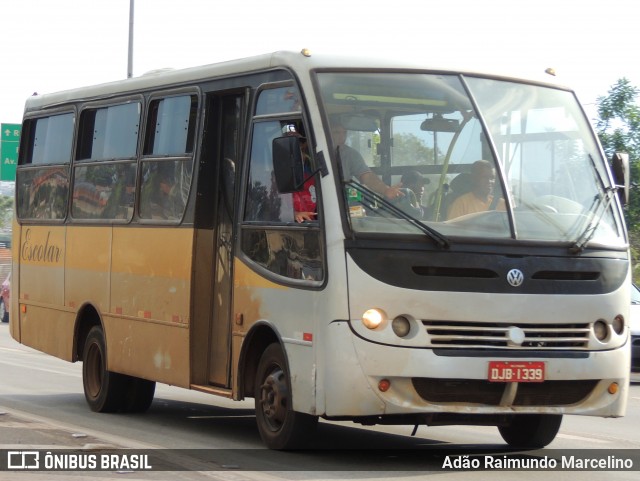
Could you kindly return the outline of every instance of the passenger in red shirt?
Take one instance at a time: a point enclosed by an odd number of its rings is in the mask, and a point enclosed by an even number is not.
[[[315,183],[315,178],[311,165],[311,160],[308,151],[308,147],[306,138],[297,133],[295,135],[299,137],[301,142],[301,147],[304,166],[304,178],[306,179],[301,190],[293,193],[293,201],[294,213],[296,222],[301,223],[307,221],[315,221],[317,216],[317,199]]]

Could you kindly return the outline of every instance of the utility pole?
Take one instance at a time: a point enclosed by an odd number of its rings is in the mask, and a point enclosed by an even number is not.
[[[127,78],[131,78],[133,75],[133,44],[134,22],[134,6],[135,0],[130,0],[129,26],[128,49],[128,63]]]

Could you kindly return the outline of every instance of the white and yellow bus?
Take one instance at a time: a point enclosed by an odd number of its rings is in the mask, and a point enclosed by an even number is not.
[[[435,70],[398,63],[319,56],[302,53],[277,53],[190,69],[158,72],[117,82],[28,98],[26,103],[17,173],[13,260],[11,334],[17,341],[67,361],[82,361],[85,397],[92,410],[100,412],[141,412],[151,406],[156,381],[239,400],[255,397],[257,425],[266,445],[276,449],[301,447],[320,417],[369,424],[445,425],[450,424],[494,425],[509,445],[540,448],[554,439],[564,414],[616,417],[624,415],[629,379],[629,336],[630,256],[622,213],[624,175],[614,176],[572,90],[550,84],[465,71]]]

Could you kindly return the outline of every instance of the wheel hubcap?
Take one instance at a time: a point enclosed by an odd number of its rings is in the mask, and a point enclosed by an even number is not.
[[[288,391],[284,372],[277,366],[265,379],[261,387],[261,398],[260,400],[264,417],[267,422],[273,430],[278,430],[284,422],[286,417],[288,400]]]

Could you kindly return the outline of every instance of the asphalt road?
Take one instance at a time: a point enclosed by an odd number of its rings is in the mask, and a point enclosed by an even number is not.
[[[3,450],[39,450],[82,449],[101,454],[125,447],[135,453],[151,453],[153,464],[172,470],[148,472],[127,468],[93,472],[0,472],[0,480],[99,479],[139,480],[148,479],[223,479],[227,480],[320,479],[424,479],[434,476],[448,480],[469,479],[470,473],[442,468],[444,456],[485,451],[495,457],[511,456],[496,428],[464,426],[420,427],[415,436],[411,436],[412,427],[402,426],[363,427],[350,423],[320,423],[313,450],[300,453],[281,453],[265,450],[256,429],[252,401],[238,402],[159,384],[154,401],[148,413],[135,415],[95,414],[88,409],[82,392],[81,365],[64,362],[22,346],[9,337],[7,324],[0,324],[0,456]],[[631,385],[627,417],[615,419],[566,416],[556,440],[545,450],[525,453],[538,459],[565,454],[596,453],[621,457],[627,452],[640,457],[640,382]],[[638,479],[638,472],[618,471],[604,473],[597,470],[548,473],[542,470],[518,472],[518,479],[543,479],[547,476],[564,479],[601,480],[605,474],[608,480]],[[514,472],[491,469],[472,472],[474,480],[513,479]]]

